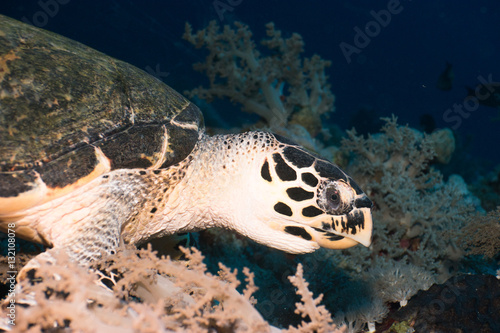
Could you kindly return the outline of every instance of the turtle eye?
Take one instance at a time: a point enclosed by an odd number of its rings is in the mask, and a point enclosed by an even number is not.
[[[335,187],[330,187],[327,191],[326,196],[328,201],[328,205],[330,209],[334,211],[338,210],[341,204],[341,197],[339,192],[337,188]]]
[[[319,196],[318,204],[322,210],[326,211],[329,214],[336,215],[343,214],[351,210],[352,210],[352,204],[354,197],[354,192],[347,184],[343,182],[334,181],[327,184],[321,189],[321,193]]]

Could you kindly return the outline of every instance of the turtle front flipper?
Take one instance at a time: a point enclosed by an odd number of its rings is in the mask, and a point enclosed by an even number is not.
[[[38,206],[22,211],[18,220],[8,220],[18,228],[29,228],[29,232],[22,233],[32,241],[40,240],[47,246],[65,251],[70,259],[82,265],[86,265],[108,254],[113,254],[121,243],[140,244],[152,238],[177,233],[188,221],[171,224],[168,216],[172,211],[172,205],[176,205],[178,196],[171,195],[177,184],[182,181],[185,174],[185,165],[191,160],[187,160],[167,169],[130,169],[116,170],[100,176],[89,183],[63,196]],[[32,265],[36,267],[36,258]],[[0,224],[6,224],[1,219]]]
[[[32,241],[39,241],[52,248],[47,254],[41,254],[39,259],[50,262],[50,251],[61,250],[66,252],[70,259],[82,265],[86,265],[104,255],[114,253],[120,244],[123,223],[131,219],[144,204],[148,196],[147,183],[142,180],[142,171],[137,170],[117,171],[100,176],[84,186],[63,196],[48,202],[23,211],[18,220],[10,219],[9,222],[19,228],[29,228],[29,232],[24,232],[23,236]],[[37,266],[37,257],[23,270],[25,271]]]

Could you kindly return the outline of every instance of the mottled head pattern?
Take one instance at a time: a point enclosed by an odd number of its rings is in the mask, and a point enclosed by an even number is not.
[[[366,195],[352,179],[337,166],[319,157],[309,153],[299,146],[275,134],[276,139],[281,142],[280,148],[264,161],[261,170],[261,176],[264,181],[277,188],[276,193],[281,195],[274,199],[274,208],[277,222],[275,227],[304,240],[317,243],[321,247],[340,249],[350,247],[359,243],[369,247],[371,241],[372,223],[370,208],[372,204]]]
[[[249,154],[247,163],[251,168],[242,167],[243,173],[237,182],[240,191],[247,193],[241,199],[238,194],[232,194],[229,200],[245,202],[233,205],[239,207],[248,206],[237,210],[245,212],[240,219],[246,220],[231,227],[235,230],[265,245],[292,253],[309,253],[320,247],[339,249],[347,248],[360,243],[366,246],[370,246],[372,227],[371,208],[372,204],[366,195],[354,181],[337,166],[311,153],[294,143],[280,136],[261,132],[252,132],[244,134],[259,143],[253,146],[261,148],[256,154]]]

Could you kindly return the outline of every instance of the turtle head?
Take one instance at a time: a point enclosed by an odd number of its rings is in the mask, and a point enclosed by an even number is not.
[[[251,182],[248,186],[253,203],[252,215],[247,218],[244,229],[239,232],[260,243],[291,253],[305,253],[312,252],[320,247],[335,249],[343,249],[351,247],[359,243],[367,247],[371,244],[372,223],[371,208],[373,203],[354,181],[336,165],[308,152],[303,148],[277,135],[273,135],[278,142],[259,160]]]

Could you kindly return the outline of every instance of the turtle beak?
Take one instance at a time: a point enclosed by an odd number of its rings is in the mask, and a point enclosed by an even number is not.
[[[371,243],[372,227],[373,229],[371,209],[371,201],[363,200],[363,207],[355,207],[348,213],[344,215],[336,216],[321,216],[310,224],[313,230],[312,234],[315,241],[322,247],[333,249],[344,249],[359,244],[369,247]]]
[[[365,247],[369,247],[371,245],[372,227],[373,229],[371,209],[369,208],[355,208],[352,212],[347,215],[347,220],[354,219],[356,220],[355,226],[349,227],[349,222],[346,222],[347,226],[343,226],[344,219],[341,217],[333,217],[337,230],[339,226],[342,227],[339,234],[365,246]]]

